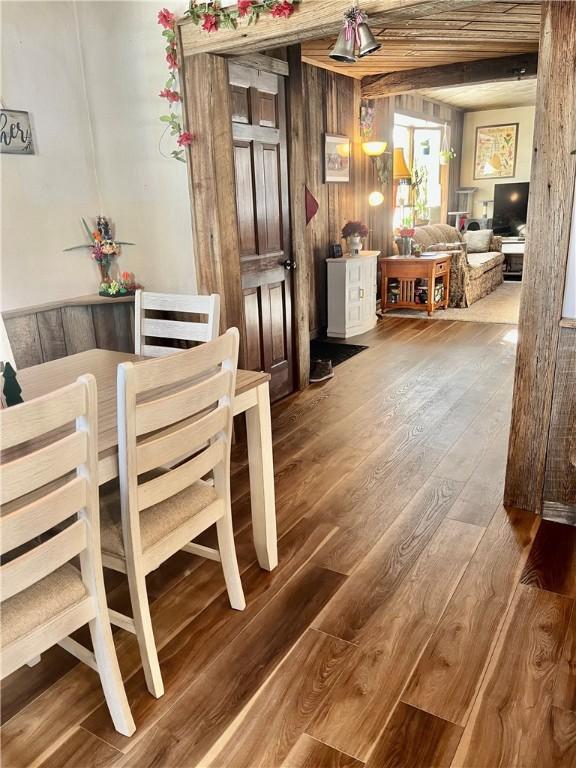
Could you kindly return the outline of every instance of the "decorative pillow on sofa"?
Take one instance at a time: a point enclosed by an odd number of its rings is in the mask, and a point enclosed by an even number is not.
[[[490,251],[490,244],[492,236],[492,230],[488,229],[483,230],[467,231],[464,235],[464,240],[467,244],[468,253],[484,253]]]

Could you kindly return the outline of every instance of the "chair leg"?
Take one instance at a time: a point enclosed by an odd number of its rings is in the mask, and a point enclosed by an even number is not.
[[[231,607],[237,610],[244,610],[246,605],[238,566],[235,548],[231,516],[227,514],[216,522],[218,543],[223,571]]]
[[[118,732],[129,737],[135,732],[135,724],[131,713],[119,667],[110,625],[106,615],[104,619],[99,615],[89,623],[90,631],[97,665],[105,698],[115,727]]]
[[[29,667],[33,667],[40,663],[41,661],[41,655],[38,655],[32,659],[27,662],[27,666]]]
[[[127,574],[134,621],[147,687],[150,693],[158,699],[164,694],[164,689],[153,632],[146,586],[144,570],[127,560]]]

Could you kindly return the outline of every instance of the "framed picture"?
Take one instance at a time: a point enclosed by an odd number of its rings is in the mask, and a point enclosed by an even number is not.
[[[330,134],[325,134],[324,161],[324,178],[326,183],[335,182],[344,183],[350,181],[350,171],[351,143],[349,137]]]
[[[35,154],[29,115],[27,111],[20,111],[0,109],[0,153],[23,154]]]
[[[515,176],[519,123],[506,124],[489,126],[479,126],[476,130],[476,136],[474,166],[474,179],[506,178]]]

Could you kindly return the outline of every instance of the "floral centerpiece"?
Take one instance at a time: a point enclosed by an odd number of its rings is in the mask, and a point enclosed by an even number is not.
[[[348,221],[344,226],[342,230],[342,238],[346,239],[349,251],[353,255],[358,255],[363,246],[362,239],[368,236],[369,230],[366,225],[359,221]]]
[[[411,255],[412,245],[412,239],[414,236],[415,232],[414,228],[410,227],[403,227],[398,230],[397,234],[400,239],[401,251],[401,255],[407,256]]]
[[[134,245],[134,243],[123,241],[118,241],[113,238],[110,225],[106,217],[99,215],[96,221],[96,229],[92,231],[84,218],[80,219],[90,242],[89,244],[80,245],[65,249],[67,251],[85,248],[90,248],[93,259],[97,262],[100,271],[101,279],[101,285],[110,285],[113,281],[110,274],[111,265],[114,258],[119,256],[122,245]]]
[[[99,295],[114,298],[133,295],[137,289],[143,287],[137,283],[134,278],[134,274],[126,271],[121,274],[119,281],[115,280],[111,280],[111,282],[104,282],[100,284]]]

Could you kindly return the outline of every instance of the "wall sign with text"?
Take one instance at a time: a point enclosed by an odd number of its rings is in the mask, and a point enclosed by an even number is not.
[[[30,122],[29,113],[25,111],[20,111],[0,109],[0,153],[23,154],[35,154],[31,127]]]

